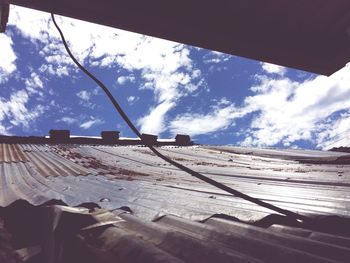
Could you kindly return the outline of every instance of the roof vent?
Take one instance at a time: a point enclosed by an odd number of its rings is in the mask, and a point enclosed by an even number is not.
[[[118,131],[102,131],[101,133],[101,137],[104,141],[113,142],[117,141],[119,140],[119,136],[120,132]]]
[[[176,144],[179,145],[183,146],[187,145],[191,145],[194,143],[191,140],[191,139],[189,135],[177,134],[175,138]]]
[[[49,131],[50,139],[52,140],[61,142],[64,141],[68,141],[70,137],[70,130],[51,130]]]
[[[142,136],[142,141],[143,139],[146,143],[151,144],[157,144],[158,135],[157,137],[157,135],[145,134],[140,135]]]

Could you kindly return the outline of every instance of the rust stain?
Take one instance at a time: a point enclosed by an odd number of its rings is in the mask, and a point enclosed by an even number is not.
[[[83,175],[96,174],[96,172],[92,170],[86,169],[86,168],[67,159],[55,153],[49,152],[32,152],[27,154],[32,164],[39,173],[44,176],[71,176],[69,175],[76,176]]]
[[[106,164],[101,161],[95,157],[89,156],[83,156],[73,148],[60,145],[56,145],[58,146],[52,147],[55,153],[80,165],[86,168],[95,170],[102,175],[110,175],[113,179],[118,179],[135,180],[131,177],[136,176],[149,176],[149,174],[144,173],[115,166]]]
[[[201,162],[195,162],[196,165],[210,166],[223,167],[233,167],[232,165],[228,165],[215,163],[211,163],[203,161],[199,161]]]

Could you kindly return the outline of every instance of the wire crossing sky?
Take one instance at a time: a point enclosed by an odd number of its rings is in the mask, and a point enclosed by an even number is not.
[[[312,148],[320,148],[350,145],[350,137],[345,136],[350,128],[350,67],[346,66],[329,77],[322,76],[185,45],[67,18],[56,16],[72,51],[79,61],[106,84],[141,132],[159,134],[161,138],[171,138],[177,133],[189,134],[200,144],[229,144],[247,146],[266,146]],[[11,7],[8,30],[0,36],[0,134],[13,135],[46,135],[49,129],[70,129],[73,135],[99,135],[101,130],[120,130],[123,137],[134,136],[121,119],[116,116],[111,105],[93,82],[79,72],[66,53],[52,22],[49,14],[18,7]]]

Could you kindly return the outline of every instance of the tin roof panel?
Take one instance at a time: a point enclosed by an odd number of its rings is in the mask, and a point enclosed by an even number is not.
[[[24,162],[28,161],[28,160],[22,150],[19,146],[20,145],[14,144],[0,143],[0,163],[7,162],[7,163],[12,162]]]

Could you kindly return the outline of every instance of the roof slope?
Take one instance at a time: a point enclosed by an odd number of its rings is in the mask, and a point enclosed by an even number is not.
[[[140,239],[147,243],[136,245],[144,248],[157,247],[171,259],[189,262],[201,260],[208,262],[215,258],[222,262],[290,262],[291,254],[302,262],[346,262],[350,255],[349,245],[350,191],[350,164],[340,164],[337,160],[350,157],[347,153],[294,150],[244,148],[224,146],[192,146],[188,147],[164,146],[160,148],[167,156],[238,190],[278,206],[315,218],[321,218],[325,222],[321,228],[308,230],[303,226],[288,221],[285,217],[235,197],[204,183],[174,168],[151,154],[147,148],[139,146],[121,146],[42,144],[0,144],[0,206],[7,207],[21,198],[35,205],[45,204],[53,199],[60,200],[71,206],[93,203],[112,211],[124,220],[105,230],[79,233],[88,245],[92,237],[106,241],[110,249],[126,238],[133,243]],[[207,258],[202,254],[207,250]]]
[[[156,157],[146,147],[134,146],[63,145],[0,144],[0,184],[2,190],[0,194],[0,206],[6,206],[21,198],[38,205],[52,199],[59,199],[71,205],[87,202],[99,203],[102,207],[113,208],[128,206],[134,211],[140,211],[143,217],[152,218],[160,213],[169,213],[188,218],[202,219],[214,214],[225,214],[239,218],[245,221],[257,221],[272,212],[230,195],[187,175]],[[181,147],[169,146],[160,148],[167,156],[238,190],[277,205],[303,213],[316,214],[350,216],[350,200],[348,196],[350,184],[350,165],[338,164],[319,164],[320,160],[331,162],[349,155],[345,153],[310,151],[254,149],[231,147],[207,147],[203,146]]]

